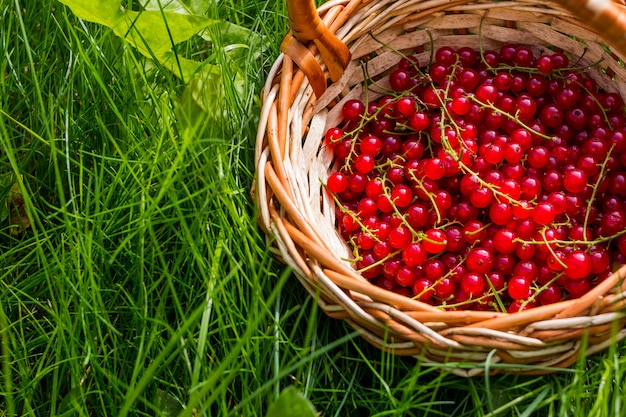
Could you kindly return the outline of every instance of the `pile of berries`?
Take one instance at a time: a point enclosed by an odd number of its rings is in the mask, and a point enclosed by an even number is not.
[[[334,152],[333,171],[325,186],[335,200],[338,230],[354,251],[354,267],[367,279],[379,286],[442,308],[505,311],[513,312],[581,296],[610,275],[616,264],[626,264],[626,115],[622,98],[616,93],[604,91],[582,68],[575,68],[565,53],[551,52],[536,56],[530,47],[507,44],[499,50],[480,52],[468,47],[437,49],[429,66],[420,66],[415,56],[403,57],[392,71],[368,87],[381,93],[376,101],[348,100],[342,107],[342,124],[327,131],[323,143]]]

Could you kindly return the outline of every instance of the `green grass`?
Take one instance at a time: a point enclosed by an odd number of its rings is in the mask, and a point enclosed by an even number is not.
[[[3,0],[0,5],[0,234],[0,416],[132,416],[151,415],[262,416],[281,390],[295,384],[324,416],[580,416],[623,415],[625,406],[626,349],[624,344],[575,365],[572,370],[542,377],[502,377],[463,379],[420,364],[417,359],[389,356],[370,346],[344,324],[325,317],[284,267],[273,259],[258,228],[249,192],[253,177],[253,154],[259,93],[287,26],[282,2],[235,0],[207,4],[207,14],[263,34],[266,41],[243,47],[237,62],[246,79],[241,93],[233,89],[234,68],[226,64],[226,47],[217,35],[213,44],[197,39],[179,46],[178,53],[189,58],[198,57],[224,67],[224,116],[203,113],[182,81],[144,58],[105,27],[80,21],[58,2]]]

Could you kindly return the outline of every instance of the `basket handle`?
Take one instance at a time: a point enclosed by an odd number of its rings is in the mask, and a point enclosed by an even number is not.
[[[326,78],[319,64],[315,59],[312,52],[305,46],[312,40],[319,51],[322,58],[327,67],[330,79],[335,82],[340,78],[350,61],[351,54],[347,46],[332,33],[321,19],[315,6],[314,0],[286,0],[287,9],[292,34],[288,34],[284,39],[281,45],[281,51],[292,58],[307,77],[317,97],[320,97],[326,88]]]
[[[291,33],[286,36],[281,45],[281,51],[291,57],[308,78],[316,96],[320,97],[326,88],[326,77],[320,65],[313,55],[314,51],[305,46],[313,41],[328,69],[329,77],[332,81],[336,81],[340,78],[348,64],[351,56],[347,46],[332,33],[320,18],[313,0],[286,0],[287,11],[290,21]],[[624,6],[626,0],[553,0],[578,17],[582,22],[586,22],[607,40],[622,56],[626,58],[626,10]],[[359,1],[350,1],[350,8],[358,6]]]
[[[562,6],[575,15],[582,21],[586,23],[594,29],[600,34],[624,57],[626,57],[626,9],[624,8],[625,0],[557,0]]]

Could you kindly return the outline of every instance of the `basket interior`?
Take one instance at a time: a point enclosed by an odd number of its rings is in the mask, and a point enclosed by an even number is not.
[[[423,4],[412,12],[409,1],[403,6],[397,2],[380,2],[370,8],[362,8],[337,33],[347,42],[352,53],[352,60],[341,80],[330,86],[324,95],[318,100],[304,83],[291,109],[290,167],[294,181],[292,190],[296,199],[300,198],[302,208],[310,215],[309,219],[333,253],[342,259],[349,259],[352,255],[340,236],[336,233],[334,202],[322,187],[333,170],[331,166],[332,154],[319,144],[327,129],[341,123],[341,105],[351,99],[374,100],[382,95],[364,86],[365,77],[380,78],[398,63],[402,55],[416,55],[421,64],[429,64],[435,49],[444,46],[460,47],[469,45],[479,51],[498,49],[505,44],[514,43],[530,45],[537,55],[547,50],[561,50],[568,54],[577,67],[589,67],[585,70],[604,90],[617,92],[626,99],[626,85],[618,80],[626,80],[626,70],[620,62],[620,58],[603,43],[602,38],[564,11],[539,2],[520,1],[516,2],[481,2],[444,9],[435,1],[431,11]],[[386,77],[378,81],[382,87],[389,87]],[[365,17],[376,11],[380,12],[372,18]],[[360,22],[351,28],[350,22]]]
[[[335,203],[323,186],[332,170],[333,154],[319,144],[326,130],[339,124],[341,107],[345,101],[356,98],[366,101],[375,99],[380,95],[364,87],[365,77],[380,78],[396,65],[402,55],[417,54],[420,65],[429,64],[434,50],[442,46],[469,46],[479,50],[499,49],[502,45],[510,43],[530,45],[536,54],[551,49],[565,52],[577,67],[589,67],[587,72],[604,90],[618,92],[626,102],[625,71],[618,55],[605,45],[602,38],[571,15],[552,3],[529,1],[492,2],[400,1],[384,0],[363,5],[344,19],[335,32],[350,48],[352,59],[341,79],[330,85],[323,95],[317,99],[306,81],[291,85],[294,96],[285,115],[287,127],[283,151],[258,148],[258,166],[262,167],[273,157],[278,179],[270,192],[258,187],[261,206],[261,225],[274,236],[278,256],[292,267],[299,280],[330,316],[346,320],[376,346],[402,354],[426,354],[427,359],[438,363],[461,361],[483,363],[488,357],[493,361],[534,363],[543,366],[565,366],[576,358],[584,327],[591,327],[597,337],[590,352],[605,348],[614,329],[615,318],[623,321],[623,315],[612,312],[623,304],[625,287],[597,290],[602,301],[590,300],[574,308],[572,299],[548,308],[537,308],[534,314],[516,313],[507,318],[505,313],[461,312],[443,312],[427,305],[376,288],[351,268],[351,251],[336,230]],[[273,102],[279,93],[279,82],[283,61],[279,59],[273,68],[264,91],[264,103]],[[337,15],[333,10],[340,9],[348,2],[332,0],[320,9],[322,17],[331,28]],[[576,323],[560,323],[555,327],[553,318],[564,311],[584,317]],[[592,324],[596,314],[609,314],[602,323]],[[264,132],[272,122],[268,115],[269,121],[262,120],[259,132]],[[263,184],[269,174],[260,169],[259,184]],[[276,222],[276,218],[289,218],[288,222]],[[280,196],[278,204],[272,203],[274,196]],[[484,329],[476,325],[489,322]]]

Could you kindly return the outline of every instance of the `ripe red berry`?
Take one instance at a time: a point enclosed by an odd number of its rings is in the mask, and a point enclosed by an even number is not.
[[[404,184],[398,184],[394,186],[394,187],[391,193],[391,199],[393,203],[394,203],[396,207],[403,208],[408,207],[411,203],[413,199],[413,195],[410,188]]]
[[[498,90],[496,86],[491,84],[480,84],[476,89],[476,95],[477,99],[484,103],[492,104],[496,102],[498,98]]]
[[[358,214],[363,218],[375,218],[374,216],[377,214],[378,208],[376,200],[368,197],[365,197],[358,201],[357,208]]]
[[[495,224],[500,225],[505,225],[511,221],[513,217],[513,209],[511,205],[507,202],[502,202],[500,203],[495,203],[490,206],[489,213],[490,218]]]
[[[445,266],[440,259],[429,258],[423,265],[424,275],[431,279],[435,281],[439,279],[444,275],[446,271]]]
[[[363,192],[366,186],[367,182],[367,177],[363,173],[355,172],[348,177],[348,189],[356,194]]]
[[[520,276],[513,276],[508,282],[507,292],[513,300],[523,300],[528,298],[530,289],[531,283],[526,277]]]
[[[520,144],[515,142],[508,142],[504,147],[503,154],[506,161],[510,163],[516,163],[520,161],[524,156],[523,151]]]
[[[340,172],[335,172],[329,175],[327,182],[327,186],[328,190],[334,193],[340,193],[346,190],[348,186],[348,179],[346,175]]]
[[[587,187],[588,183],[588,177],[581,169],[575,168],[565,171],[563,178],[563,185],[568,192],[576,194],[581,192]]]
[[[465,67],[472,67],[477,62],[478,58],[478,53],[473,48],[467,47],[462,47],[457,50],[458,57],[461,64]]]
[[[470,200],[473,205],[479,208],[485,208],[492,204],[495,199],[493,193],[491,189],[487,187],[480,187],[471,192],[470,196]]]
[[[408,118],[412,116],[416,112],[417,105],[414,99],[410,97],[405,96],[398,99],[395,106],[398,113],[400,113],[403,117]]]
[[[547,55],[542,55],[537,59],[536,63],[536,67],[539,71],[540,72],[544,74],[548,74],[553,70],[554,64],[551,56]]]
[[[399,92],[407,90],[412,87],[411,78],[411,74],[405,69],[398,68],[393,70],[389,77],[390,86],[394,91]]]
[[[457,253],[463,251],[467,247],[467,243],[464,236],[462,227],[457,226],[448,226],[445,231],[447,242],[446,250],[448,254],[453,253]]]
[[[412,242],[403,249],[402,254],[402,258],[406,265],[411,266],[423,265],[427,258],[427,253],[425,249],[421,243],[417,242]]]
[[[543,305],[553,304],[562,300],[562,292],[560,287],[556,283],[552,283],[547,285],[545,289],[538,294],[538,298],[539,302]]]
[[[428,253],[436,254],[440,253],[445,250],[447,243],[447,239],[445,234],[443,231],[436,229],[430,229],[426,231],[422,244]]]
[[[592,260],[588,253],[581,250],[576,250],[567,254],[565,258],[565,273],[569,278],[574,279],[586,278],[591,272],[592,268]]]
[[[435,51],[435,62],[438,64],[443,65],[447,67],[455,64],[458,56],[454,49],[451,47],[446,46],[442,46]]]
[[[413,129],[417,131],[424,131],[429,127],[430,123],[430,118],[427,113],[422,111],[414,112],[411,116],[409,120],[409,126]]]
[[[543,226],[547,225],[553,222],[556,216],[556,211],[551,203],[547,202],[539,202],[534,208],[532,214],[532,220],[536,223]]]
[[[361,118],[365,113],[366,108],[363,102],[356,99],[352,99],[345,102],[342,108],[342,115],[344,119],[348,121],[357,122],[361,120]]]
[[[357,171],[362,174],[366,174],[370,172],[374,169],[375,165],[375,158],[370,155],[365,154],[361,154],[355,159],[354,166]]]
[[[582,296],[587,293],[591,289],[591,285],[588,279],[581,278],[583,279],[570,279],[565,281],[565,288],[570,294],[573,298],[577,298]]]
[[[423,97],[423,103],[431,109],[437,109],[442,107],[445,98],[444,95],[444,91],[439,88],[433,86],[429,86],[424,90]]]
[[[499,253],[504,254],[509,254],[514,253],[520,243],[516,240],[518,235],[512,230],[508,228],[500,228],[495,234],[493,238],[494,247]]]
[[[600,246],[590,248],[589,253],[591,260],[592,265],[591,269],[591,273],[595,274],[599,274],[604,272],[610,268],[610,255],[609,251],[604,248]]]
[[[467,68],[467,67],[462,70],[458,76],[458,84],[467,91],[473,91],[480,82],[480,76],[479,72],[472,68]]]
[[[485,282],[484,277],[476,273],[469,272],[462,276],[461,281],[461,288],[471,297],[475,297],[483,291],[485,287]]]
[[[469,271],[474,272],[478,274],[485,274],[492,270],[493,264],[493,256],[491,252],[487,250],[480,247],[476,247],[478,248],[473,248],[468,252],[466,261]]]
[[[440,279],[435,283],[434,288],[435,293],[437,297],[444,300],[449,298],[454,292],[456,286],[453,280],[449,278],[445,277]]]
[[[435,180],[441,179],[446,173],[446,168],[444,162],[439,158],[431,158],[426,160],[425,167],[425,175],[429,178]]]
[[[547,166],[550,158],[550,153],[546,147],[542,146],[535,146],[530,149],[527,155],[527,159],[530,166],[539,169],[543,168]]]
[[[372,135],[368,135],[362,138],[359,145],[361,153],[375,157],[379,155],[382,151],[382,143],[380,139],[376,136]]]
[[[327,130],[324,139],[324,144],[329,147],[333,148],[339,143],[340,143],[344,133],[342,129],[336,127],[332,127]]]
[[[564,118],[564,111],[555,104],[549,104],[542,108],[539,116],[542,123],[549,127],[555,127],[562,123]]]
[[[407,227],[403,225],[399,225],[389,231],[388,240],[392,248],[399,249],[403,249],[408,246],[411,242],[412,237],[411,233]]]
[[[433,286],[433,281],[425,277],[423,278],[419,278],[414,282],[412,290],[415,295],[420,301],[424,301],[428,300],[434,296],[435,292]]]
[[[507,71],[499,71],[495,76],[493,80],[494,85],[496,86],[498,90],[504,92],[508,91],[511,87],[513,83],[513,76]]]

